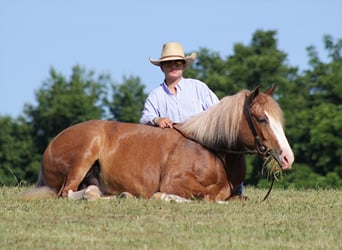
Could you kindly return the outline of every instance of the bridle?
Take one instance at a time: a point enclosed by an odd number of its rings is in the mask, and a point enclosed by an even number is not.
[[[269,149],[263,144],[262,140],[258,134],[257,133],[255,126],[253,122],[251,113],[250,112],[250,105],[251,105],[254,98],[252,94],[251,93],[248,97],[247,95],[244,105],[244,114],[245,114],[248,125],[254,137],[254,142],[257,154],[263,157],[265,157],[272,156],[276,161],[281,168],[282,170],[282,166],[281,161],[278,155],[274,150],[270,149]],[[275,178],[272,175],[271,184],[271,185],[268,191],[263,200],[264,201],[267,199],[272,190]]]
[[[252,116],[250,112],[250,106],[253,100],[253,96],[249,95],[248,97],[247,95],[244,105],[244,114],[245,114],[248,125],[254,137],[254,142],[256,150],[255,150],[257,154],[263,157],[266,157],[270,155],[275,159],[281,168],[282,168],[281,160],[280,160],[278,155],[273,150],[269,149],[263,144],[262,140],[259,135],[258,135],[252,119]]]

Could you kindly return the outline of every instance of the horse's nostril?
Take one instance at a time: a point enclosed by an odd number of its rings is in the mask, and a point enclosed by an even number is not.
[[[286,169],[291,169],[291,167],[294,161],[294,156],[292,150],[284,150],[282,156],[282,160]]]
[[[292,164],[292,163],[289,159],[287,155],[284,155],[282,159],[283,165],[285,170],[286,169],[290,169]]]

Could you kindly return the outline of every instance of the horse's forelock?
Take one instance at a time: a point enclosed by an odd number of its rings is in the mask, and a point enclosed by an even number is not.
[[[284,118],[283,113],[278,103],[271,97],[266,95],[267,101],[263,102],[262,109],[264,110],[271,116],[282,124],[283,127],[284,125]]]

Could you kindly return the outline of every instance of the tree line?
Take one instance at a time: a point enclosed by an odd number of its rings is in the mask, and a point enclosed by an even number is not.
[[[341,55],[342,39],[335,39],[329,35],[322,36],[329,62],[322,62],[314,46],[307,47],[308,61],[308,69],[301,71],[287,62],[287,54],[277,48],[277,32],[273,30],[268,31],[258,30],[252,35],[251,42],[247,45],[240,43],[235,44],[232,55],[223,57],[217,52],[201,47],[197,54],[197,60],[185,71],[185,76],[199,79],[207,83],[219,98],[234,94],[242,89],[252,89],[259,84],[263,90],[275,83],[277,87],[275,98],[283,110],[286,121],[286,134],[295,155],[295,162],[291,171],[279,182],[278,186],[301,188],[342,188],[342,60]],[[139,76],[124,76],[121,83],[113,82],[110,75],[96,75],[94,71],[89,71],[77,65],[72,68],[72,73],[69,78],[57,72],[55,68],[50,69],[49,76],[35,94],[37,105],[27,104],[23,107],[23,114],[16,118],[9,116],[0,116],[0,185],[17,185],[21,183],[30,184],[37,180],[42,155],[50,140],[66,127],[89,119],[103,119],[138,123],[146,96],[145,87]],[[254,156],[248,156],[248,169],[246,185],[267,186],[265,178],[260,173],[261,160]]]

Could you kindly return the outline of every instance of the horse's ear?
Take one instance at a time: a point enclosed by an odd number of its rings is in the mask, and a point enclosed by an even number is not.
[[[258,84],[248,95],[246,100],[246,104],[249,106],[253,101],[259,93],[259,89],[260,87]]]
[[[258,85],[251,91],[250,95],[249,95],[252,100],[258,95],[260,91],[258,90],[260,90],[260,86]]]
[[[275,91],[275,90],[277,86],[276,84],[272,84],[271,88],[269,88],[269,89],[265,91],[265,93],[271,96],[272,96]]]

